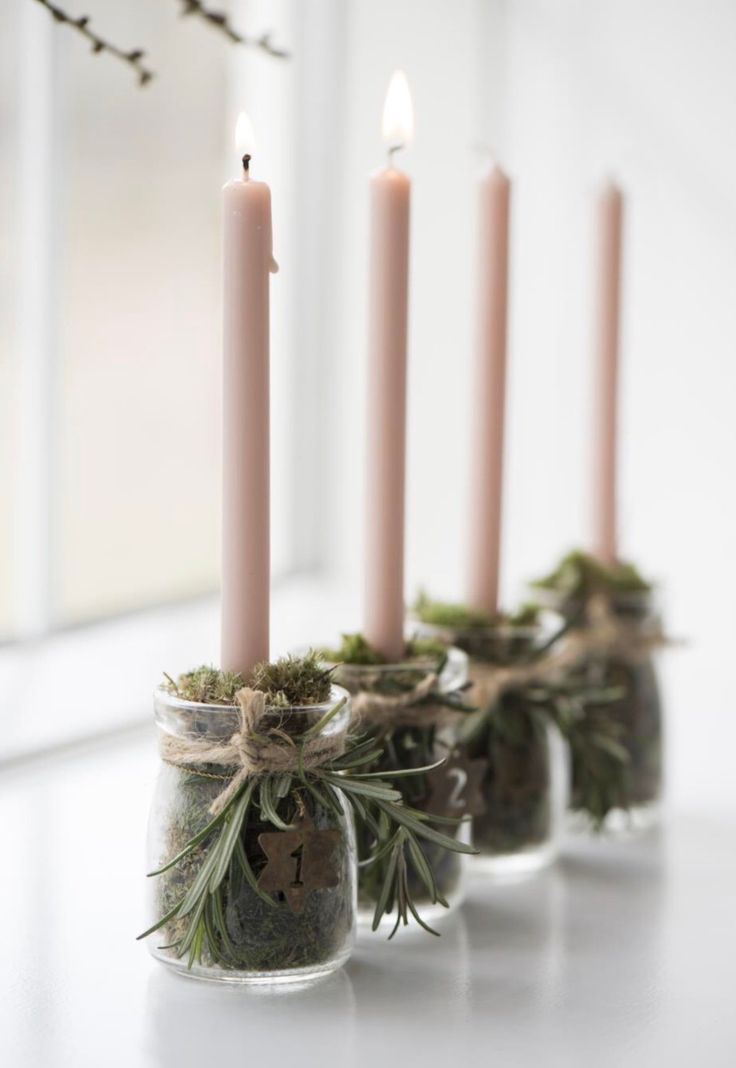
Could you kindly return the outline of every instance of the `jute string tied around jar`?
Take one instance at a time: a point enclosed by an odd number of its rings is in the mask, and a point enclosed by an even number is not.
[[[439,680],[437,673],[430,673],[409,690],[397,695],[388,695],[367,691],[363,691],[353,696],[353,717],[371,727],[382,729],[402,727],[426,727],[433,726],[439,728],[453,725],[459,721],[465,713],[438,702],[428,700],[437,690]]]
[[[669,644],[658,621],[644,626],[615,618],[606,598],[593,598],[588,606],[586,624],[567,631],[562,642],[535,660],[514,665],[496,665],[475,660],[472,667],[473,684],[469,703],[486,709],[494,705],[504,693],[553,682],[562,678],[567,671],[575,669],[592,656],[616,657],[631,663],[643,661],[656,649]]]
[[[243,687],[235,696],[239,712],[239,729],[228,739],[222,742],[212,742],[202,738],[162,735],[160,747],[162,759],[168,764],[197,771],[202,765],[214,765],[232,769],[232,775],[209,807],[211,815],[217,815],[223,810],[249,777],[270,772],[292,772],[319,767],[343,755],[346,743],[346,728],[327,735],[318,733],[305,738],[293,738],[278,726],[265,724],[265,718],[273,718],[275,709],[267,705],[265,693]]]

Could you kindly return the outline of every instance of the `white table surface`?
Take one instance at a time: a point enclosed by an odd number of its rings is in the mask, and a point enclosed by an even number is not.
[[[391,943],[363,934],[346,969],[306,990],[241,989],[199,982],[169,974],[133,939],[144,923],[143,843],[147,804],[156,766],[152,733],[139,731],[128,738],[6,771],[0,784],[0,916],[0,1062],[5,1068],[113,1066],[276,1066],[477,1065],[545,1068],[587,1066],[732,1068],[736,1063],[736,825],[686,813],[670,816],[665,830],[630,842],[571,840],[558,867],[533,880],[496,887],[472,878],[465,908],[442,923],[442,938],[403,933]]]

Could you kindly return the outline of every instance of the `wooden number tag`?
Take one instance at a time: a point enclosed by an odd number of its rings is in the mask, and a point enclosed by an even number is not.
[[[267,858],[267,863],[258,879],[258,887],[264,891],[283,893],[292,912],[298,914],[302,912],[307,894],[312,890],[334,888],[339,883],[339,874],[335,860],[335,853],[341,838],[340,830],[315,830],[312,819],[308,817],[292,830],[288,831],[265,832],[259,836],[259,843]]]
[[[446,762],[429,776],[429,794],[425,808],[428,813],[443,817],[479,815],[485,812],[486,807],[481,790],[481,783],[487,767],[487,762],[482,759],[470,760],[465,750],[454,750]]]

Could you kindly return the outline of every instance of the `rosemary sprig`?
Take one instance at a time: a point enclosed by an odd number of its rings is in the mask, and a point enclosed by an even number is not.
[[[433,837],[436,828],[445,824],[456,835],[459,821],[424,812],[434,789],[429,773],[436,768],[437,753],[447,757],[452,749],[448,736],[435,726],[437,705],[444,706],[464,716],[473,711],[464,694],[470,684],[447,691],[438,683],[422,696],[412,696],[411,709],[427,708],[427,720],[410,725],[399,722],[372,726],[362,756],[368,777],[398,785],[406,807],[395,817],[404,828],[403,818],[410,812],[409,836],[388,830],[384,814],[378,831],[368,820],[358,821],[358,853],[360,860],[359,901],[374,910],[374,929],[380,924],[382,916],[389,912],[395,918],[391,938],[400,925],[417,918],[418,906],[439,904],[447,907],[447,898],[457,886],[460,875],[459,861],[447,847],[447,836]],[[384,671],[385,659],[359,634],[346,634],[339,649],[325,652],[327,661],[337,662],[336,680],[355,693],[372,693],[391,699],[413,694],[419,683],[431,675],[441,679],[449,657],[447,642],[434,639],[414,639],[406,644],[406,659]],[[423,919],[416,922],[430,931]],[[358,798],[351,793],[350,799],[353,804]]]
[[[521,731],[525,717],[535,721],[539,730],[545,720],[554,723],[569,746],[576,773],[576,804],[588,814],[593,830],[600,830],[609,810],[622,806],[627,794],[630,754],[622,743],[626,732],[616,715],[617,708],[626,695],[624,688],[587,682],[576,672],[558,680],[535,685],[503,696],[498,704],[475,712],[465,721],[462,741],[472,748],[484,731],[504,743],[521,744],[521,739],[515,735]]]

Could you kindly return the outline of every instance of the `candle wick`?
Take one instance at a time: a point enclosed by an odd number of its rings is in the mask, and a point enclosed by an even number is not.
[[[397,143],[389,146],[387,152],[388,162],[389,166],[392,166],[394,161],[394,157],[396,153],[405,147],[403,143]]]
[[[243,155],[242,160],[243,169],[247,176],[249,173],[249,168],[251,157],[251,155],[247,153]]]

